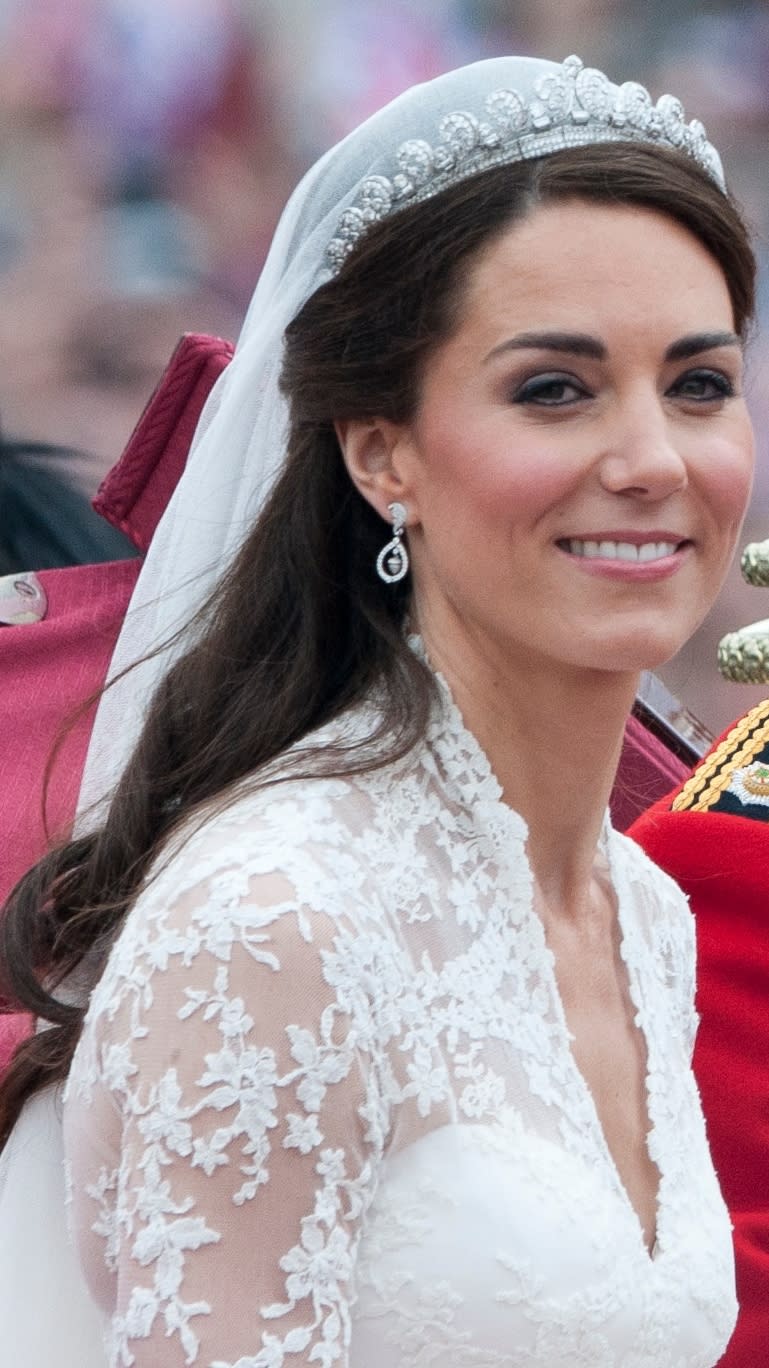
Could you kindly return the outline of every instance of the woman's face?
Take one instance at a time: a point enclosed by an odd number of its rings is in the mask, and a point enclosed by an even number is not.
[[[715,598],[733,552],[751,486],[754,441],[742,391],[743,360],[725,279],[713,258],[683,227],[655,212],[623,206],[597,206],[576,200],[539,208],[488,246],[467,273],[457,327],[427,365],[415,418],[388,431],[392,486],[384,493],[406,504],[417,619],[428,640],[447,648],[456,634],[533,666],[539,660],[596,670],[638,670],[664,662],[690,636]]]

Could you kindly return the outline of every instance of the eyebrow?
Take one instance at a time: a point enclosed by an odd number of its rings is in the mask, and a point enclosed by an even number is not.
[[[524,332],[503,342],[492,349],[485,358],[486,363],[504,352],[528,349],[546,350],[587,357],[598,360],[606,360],[608,348],[598,339],[586,334],[555,331],[541,332]],[[703,352],[727,346],[741,348],[741,340],[735,332],[717,331],[688,335],[673,343],[665,352],[665,361],[676,361],[689,358]]]
[[[742,345],[741,339],[736,333],[727,331],[696,334],[682,338],[670,346],[665,353],[665,360],[675,361],[689,358],[699,353],[724,347],[736,347],[741,349]]]

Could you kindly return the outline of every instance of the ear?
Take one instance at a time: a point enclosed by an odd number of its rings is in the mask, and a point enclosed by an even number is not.
[[[359,491],[385,520],[389,521],[388,505],[393,502],[402,502],[408,510],[408,522],[413,525],[415,510],[410,474],[411,445],[407,430],[403,425],[379,418],[361,419],[356,418],[336,422],[335,428],[344,461],[351,479]]]

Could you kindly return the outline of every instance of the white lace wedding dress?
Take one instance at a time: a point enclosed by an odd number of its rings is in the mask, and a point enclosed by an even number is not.
[[[606,829],[606,852],[617,901],[629,988],[648,1051],[649,1150],[661,1174],[656,1242],[651,1254],[608,1149],[590,1093],[574,1062],[550,952],[533,906],[524,821],[505,805],[486,760],[445,693],[424,745],[405,760],[357,778],[285,782],[238,798],[171,855],[132,911],[92,1000],[65,1101],[65,1131],[78,1257],[108,1330],[104,1364],[149,1368],[542,1368],[712,1368],[728,1341],[736,1316],[730,1227],[711,1165],[690,1059],[693,1037],[693,926],[683,897],[629,840]]]

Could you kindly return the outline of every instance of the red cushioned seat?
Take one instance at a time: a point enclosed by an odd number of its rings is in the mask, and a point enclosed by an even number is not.
[[[0,627],[0,748],[2,780],[0,787],[0,901],[46,847],[46,833],[43,818],[43,784],[47,757],[65,721],[102,685],[120,627],[141,566],[139,559],[38,572],[48,598],[48,612],[42,622],[15,627]],[[182,338],[124,453],[99,490],[94,506],[111,523],[121,529],[139,550],[145,551],[184,466],[192,436],[209,390],[233,354],[232,344],[219,338],[191,334]],[[92,706],[67,733],[50,776],[46,818],[51,834],[63,833],[73,818],[93,717]],[[5,1064],[22,1028],[17,1018],[0,1018],[0,1068]]]

